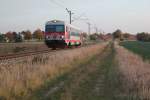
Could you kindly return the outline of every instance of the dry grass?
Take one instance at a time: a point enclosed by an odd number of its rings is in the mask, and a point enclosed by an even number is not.
[[[117,45],[116,44],[117,55],[116,57],[119,63],[120,72],[123,74],[123,77],[122,77],[124,85],[124,88],[128,94],[132,98],[140,98],[140,100],[150,100],[150,83],[149,85],[150,81],[150,63],[148,62],[144,62],[142,58],[135,54],[134,54],[126,49]]]
[[[47,46],[43,43],[42,42],[38,43],[34,43],[30,42],[31,43],[0,43],[0,55],[8,54],[17,53],[23,52],[36,51],[40,49],[47,49]]]
[[[103,44],[99,44],[91,46],[79,48],[80,49],[66,50],[58,51],[52,54],[53,53],[46,54],[30,57],[21,58],[21,59],[18,63],[18,61],[12,63],[12,62],[6,63],[8,62],[0,62],[0,96],[5,98],[8,100],[13,100],[13,98],[20,96],[25,96],[45,83],[46,80],[49,80],[54,78],[62,74],[63,73],[72,69],[74,64],[77,64],[84,60],[89,58],[98,53],[102,51],[106,45],[106,43],[101,43]]]

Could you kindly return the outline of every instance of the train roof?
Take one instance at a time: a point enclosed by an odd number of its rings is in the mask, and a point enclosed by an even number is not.
[[[46,25],[59,25],[57,24],[62,25],[60,24],[64,25],[66,23],[64,21],[58,20],[52,20],[47,22],[46,21]]]
[[[65,22],[66,21],[56,20],[52,20],[47,22],[46,21],[46,25],[66,25],[67,26],[78,30],[80,31],[82,30],[72,25]]]

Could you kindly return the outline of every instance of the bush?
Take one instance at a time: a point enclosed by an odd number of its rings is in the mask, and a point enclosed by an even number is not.
[[[137,40],[146,42],[150,42],[150,34],[149,33],[141,32],[143,33],[138,33],[137,36]]]
[[[116,39],[121,39],[122,37],[122,31],[119,29],[114,32],[113,33],[113,38]]]
[[[16,34],[15,37],[15,41],[16,43],[21,42],[23,42],[23,36],[22,38],[21,34]]]
[[[0,42],[4,42],[5,41],[5,37],[3,33],[2,35],[0,32]]]
[[[33,39],[32,38],[32,34],[28,29],[27,31],[23,31],[20,33],[24,35],[24,39],[27,40]]]
[[[128,33],[124,33],[123,36],[124,39],[128,39],[130,36],[130,34]]]
[[[35,30],[33,34],[33,38],[40,40],[42,40],[44,37],[44,32],[41,31],[43,30],[38,29],[36,30]]]
[[[100,35],[96,33],[95,33],[93,34],[92,34],[88,37],[90,37],[90,40],[98,40],[100,37]]]

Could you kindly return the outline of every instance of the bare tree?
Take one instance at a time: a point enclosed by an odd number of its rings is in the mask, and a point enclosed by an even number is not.
[[[27,40],[28,40],[32,39],[32,35],[31,31],[27,30],[28,31],[23,31],[20,33],[24,35],[24,39]]]
[[[39,29],[38,29],[34,31],[33,36],[35,38],[39,40],[42,40],[44,36],[44,33]]]

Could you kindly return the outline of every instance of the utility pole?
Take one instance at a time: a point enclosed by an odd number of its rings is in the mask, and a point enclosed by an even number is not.
[[[66,7],[66,9],[69,14],[70,20],[70,25],[72,22],[72,15],[75,14],[71,12],[73,11],[67,9]]]
[[[98,29],[95,25],[95,32],[98,33]]]
[[[88,26],[88,33],[90,36],[91,32],[91,23],[87,22]]]

